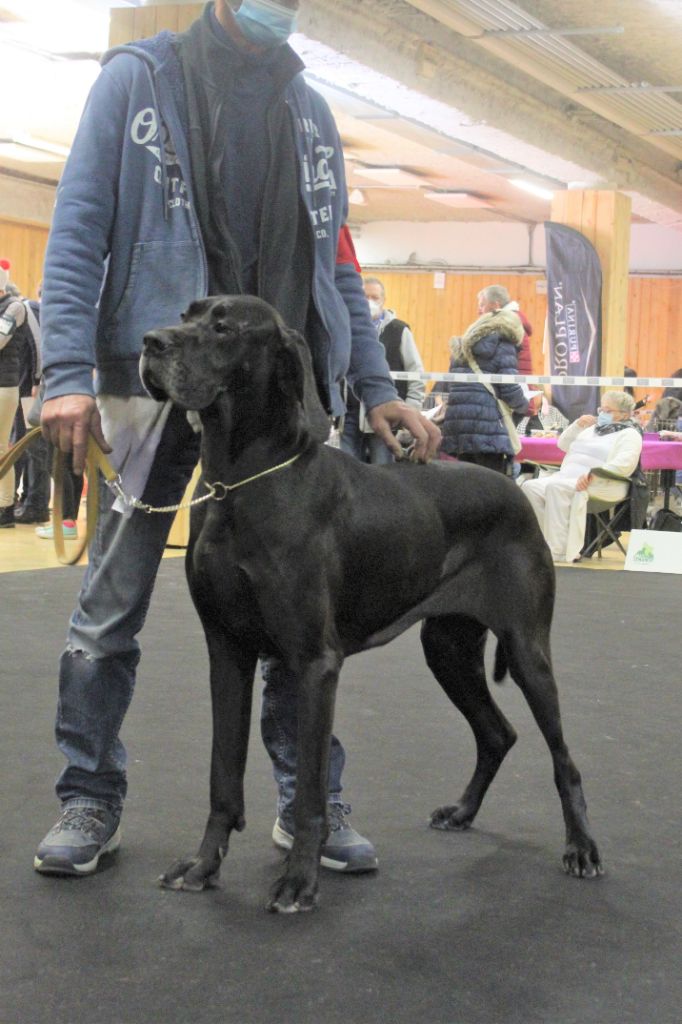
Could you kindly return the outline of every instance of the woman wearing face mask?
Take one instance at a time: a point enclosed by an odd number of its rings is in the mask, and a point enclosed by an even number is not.
[[[523,490],[534,509],[555,562],[571,562],[578,559],[584,540],[588,497],[617,501],[627,496],[628,484],[594,475],[593,470],[599,468],[629,478],[637,468],[642,448],[641,427],[633,420],[634,398],[622,391],[608,391],[603,396],[598,416],[584,415],[564,430],[558,440],[558,445],[567,455],[558,471],[524,483]]]

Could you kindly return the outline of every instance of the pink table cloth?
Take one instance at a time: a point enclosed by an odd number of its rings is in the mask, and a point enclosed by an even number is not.
[[[682,470],[682,442],[661,440],[658,434],[644,434],[641,462],[644,471],[668,469],[669,470]],[[557,439],[553,437],[524,437],[520,438],[523,450],[516,456],[517,461],[530,461],[558,465],[563,461],[565,453],[558,448]]]

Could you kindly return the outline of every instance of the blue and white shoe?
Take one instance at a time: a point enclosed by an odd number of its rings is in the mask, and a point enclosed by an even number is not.
[[[357,873],[375,871],[378,867],[378,858],[373,844],[351,827],[347,819],[350,809],[348,805],[334,803],[328,805],[329,835],[321,850],[320,862],[322,866],[332,870],[349,873]],[[275,823],[272,834],[273,841],[280,849],[291,850],[293,843],[293,832],[286,829],[279,816]]]
[[[40,873],[79,876],[92,874],[97,868],[100,856],[114,852],[120,844],[121,832],[118,818],[112,812],[98,807],[78,806],[67,806],[58,820],[39,845],[34,860],[34,869]]]

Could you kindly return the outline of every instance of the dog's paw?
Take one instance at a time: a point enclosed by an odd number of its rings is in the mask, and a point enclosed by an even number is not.
[[[193,857],[174,862],[163,874],[158,877],[158,883],[163,888],[179,891],[196,892],[219,887],[219,867],[209,866],[202,858]]]
[[[469,808],[461,803],[456,805],[440,807],[435,810],[431,815],[429,824],[431,828],[442,830],[449,830],[460,831],[468,829],[472,824],[475,813]]]
[[[568,843],[563,856],[563,866],[566,873],[572,877],[583,878],[596,878],[604,874],[604,870],[596,844],[591,841],[585,845],[580,845],[576,843]]]
[[[266,909],[273,913],[291,914],[311,911],[317,906],[318,900],[317,887],[312,888],[304,883],[288,880],[285,875],[274,886],[266,905]]]

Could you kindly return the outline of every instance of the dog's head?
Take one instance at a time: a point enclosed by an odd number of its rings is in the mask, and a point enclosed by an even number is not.
[[[264,416],[273,413],[273,404],[295,406],[306,416],[308,430],[318,440],[327,440],[330,424],[319,399],[308,346],[298,333],[287,328],[279,314],[263,300],[249,296],[217,296],[193,302],[182,316],[180,324],[152,331],[145,335],[140,364],[142,382],[151,396],[159,401],[169,399],[181,408],[199,412],[208,408],[222,395],[250,403],[268,403],[261,411]]]

